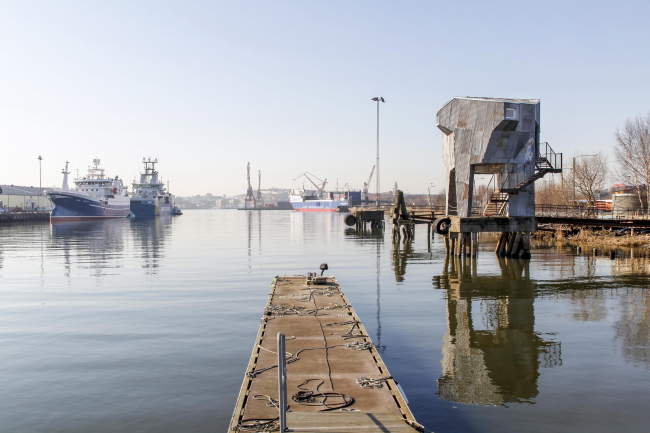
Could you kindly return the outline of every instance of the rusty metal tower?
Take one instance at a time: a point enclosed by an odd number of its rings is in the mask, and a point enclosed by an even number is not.
[[[258,171],[258,187],[256,199],[255,207],[262,207],[264,206],[264,202],[261,191],[261,171]]]
[[[247,178],[248,184],[247,193],[244,201],[245,205],[245,209],[254,209],[256,206],[256,201],[251,183],[250,174],[250,162],[248,162],[247,169]],[[253,206],[251,208],[250,204],[252,202]]]

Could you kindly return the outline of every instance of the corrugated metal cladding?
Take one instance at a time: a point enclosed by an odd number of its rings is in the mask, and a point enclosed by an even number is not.
[[[532,99],[513,99],[456,97],[445,104],[437,113],[437,126],[443,133],[443,156],[449,188],[448,194],[455,194],[454,199],[447,197],[448,211],[450,203],[456,202],[458,216],[466,217],[471,214],[472,189],[474,173],[489,174],[499,174],[505,179],[509,171],[514,170],[526,161],[526,154],[532,139],[534,144],[536,137],[536,129],[539,125],[540,111],[540,101]],[[510,198],[509,216],[534,216],[534,188],[532,184]],[[505,107],[516,109],[515,119],[505,119]],[[455,168],[455,179],[450,178],[450,172]],[[480,164],[473,171],[470,166]]]

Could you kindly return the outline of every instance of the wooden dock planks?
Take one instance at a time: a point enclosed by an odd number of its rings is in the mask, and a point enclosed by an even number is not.
[[[418,426],[405,401],[371,341],[361,322],[333,277],[327,277],[325,284],[309,284],[305,276],[280,277],[274,280],[255,344],[230,425],[230,431],[269,431],[262,429],[273,427],[279,412],[271,400],[278,400],[276,339],[279,331],[286,336],[289,411],[287,415],[287,427],[294,431],[316,431],[331,432],[348,431],[389,432],[416,431],[411,425]],[[356,379],[363,378],[381,379],[382,388],[361,387]],[[311,401],[296,401],[291,398],[307,397],[313,393]],[[352,397],[354,403],[346,405]]]

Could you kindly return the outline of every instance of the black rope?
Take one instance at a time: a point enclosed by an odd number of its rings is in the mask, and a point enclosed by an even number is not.
[[[300,404],[310,406],[322,406],[326,407],[320,411],[327,411],[340,409],[348,406],[354,403],[355,399],[350,396],[337,392],[332,388],[333,392],[321,392],[319,388],[324,384],[324,380],[321,380],[317,386],[315,392],[302,387],[309,383],[320,379],[309,379],[296,387],[301,390],[292,396],[293,401]],[[340,400],[333,403],[327,403],[331,399],[338,399]]]

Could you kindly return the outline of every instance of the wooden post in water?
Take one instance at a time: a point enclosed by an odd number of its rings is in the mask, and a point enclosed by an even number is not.
[[[530,241],[531,233],[529,232],[525,232],[523,242],[523,249],[522,253],[520,257],[523,259],[529,259],[531,258],[530,247]]]
[[[509,258],[512,253],[512,249],[515,245],[515,240],[517,237],[517,233],[513,232],[509,232],[508,235],[508,242],[506,246],[505,256]]]
[[[520,254],[522,251],[523,237],[523,233],[521,232],[517,232],[515,238],[515,240],[513,250],[511,254],[511,257],[515,258],[519,258]]]
[[[499,237],[499,239],[497,245],[495,249],[495,254],[499,255],[501,247],[504,240],[504,235],[503,231]]]

